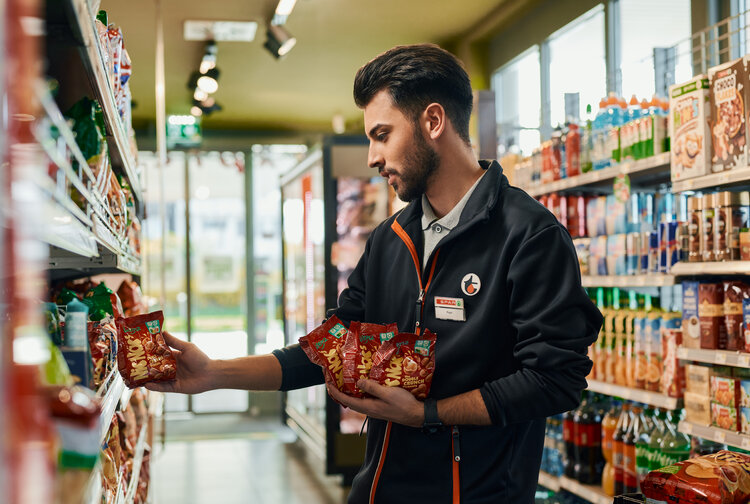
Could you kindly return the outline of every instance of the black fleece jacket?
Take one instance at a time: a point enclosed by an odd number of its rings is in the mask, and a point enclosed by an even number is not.
[[[570,236],[550,212],[520,189],[510,186],[498,162],[479,162],[487,171],[464,208],[458,225],[439,242],[422,272],[421,202],[417,200],[379,225],[368,239],[365,251],[332,313],[347,323],[353,320],[380,323],[398,322],[399,330],[413,332],[417,323],[437,334],[435,371],[430,396],[440,399],[479,388],[492,421],[492,426],[460,426],[433,434],[379,420],[370,420],[365,461],[353,483],[349,503],[455,502],[459,492],[461,503],[532,503],[541,457],[546,417],[576,407],[592,364],[585,351],[596,338],[603,318],[581,287],[579,268]],[[320,368],[310,362],[296,344],[275,352],[283,369],[282,391],[324,382]],[[435,296],[464,299],[466,321],[462,322],[436,318]],[[462,291],[462,281],[469,272],[479,278],[479,288],[471,297]],[[422,286],[427,286],[423,305],[418,302]],[[435,261],[432,279],[429,274]]]

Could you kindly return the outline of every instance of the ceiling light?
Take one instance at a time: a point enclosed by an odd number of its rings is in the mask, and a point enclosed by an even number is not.
[[[198,117],[200,117],[203,113],[202,109],[201,108],[197,106],[193,106],[190,110],[191,115]]]
[[[275,14],[283,16],[287,16],[290,15],[296,3],[296,0],[280,0],[275,10]]]
[[[212,68],[203,75],[199,77],[196,83],[197,87],[202,91],[208,94],[215,93],[218,89],[218,80],[219,72],[217,68]]]
[[[202,101],[207,99],[209,94],[200,89],[196,89],[194,93],[194,99],[198,101]]]
[[[284,27],[271,24],[267,26],[267,39],[264,46],[277,59],[285,55],[293,48],[296,43],[296,38],[291,35]]]

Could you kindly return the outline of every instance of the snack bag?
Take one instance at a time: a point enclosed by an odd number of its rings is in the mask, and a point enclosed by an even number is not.
[[[408,333],[401,333],[381,345],[375,355],[369,377],[382,385],[400,387],[405,389],[412,393],[418,399],[423,400],[428,396],[435,367],[435,347],[436,335],[427,329],[420,335]]]
[[[82,301],[89,306],[90,314],[102,309],[107,314],[116,318],[123,317],[124,313],[122,307],[119,297],[103,283],[100,284],[86,292]]]
[[[169,347],[165,342],[162,334],[163,320],[163,311],[158,311],[150,314],[127,318],[118,317],[117,321],[118,333],[118,349],[117,355],[119,371],[128,388],[135,388],[152,381],[166,381],[174,379],[176,375],[177,365],[176,360]]]
[[[352,322],[342,347],[343,367],[343,380],[344,392],[355,397],[362,397],[366,395],[356,387],[357,380],[368,378],[374,356],[382,343],[391,339],[399,332],[396,324],[381,325],[366,323]]]
[[[337,316],[331,316],[329,319],[305,336],[299,339],[299,344],[305,352],[310,361],[322,367],[327,382],[335,384],[339,390],[344,391],[343,384],[343,363],[341,353],[341,348],[344,343],[347,329]]]
[[[107,376],[108,368],[109,356],[111,349],[108,337],[104,330],[103,326],[98,322],[89,321],[87,324],[90,353],[93,367],[91,389],[96,390],[101,386]]]
[[[642,492],[650,502],[667,502],[671,504],[737,504],[746,503],[750,497],[750,457],[739,453],[723,450],[713,454],[691,459],[650,472],[641,485]]]

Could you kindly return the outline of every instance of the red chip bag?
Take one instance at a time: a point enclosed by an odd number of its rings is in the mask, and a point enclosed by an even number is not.
[[[312,362],[322,367],[327,382],[335,384],[338,389],[343,391],[343,363],[340,351],[344,343],[347,329],[337,316],[331,316],[328,320],[316,328],[307,335],[299,339],[299,344]]]
[[[177,366],[176,360],[169,347],[165,342],[162,334],[163,320],[163,311],[159,311],[149,314],[126,318],[117,318],[118,336],[118,348],[117,357],[119,371],[126,385],[131,388],[136,388],[148,382],[155,382],[175,379]]]
[[[368,378],[374,357],[382,342],[392,339],[399,332],[396,323],[383,325],[355,322],[351,322],[341,353],[343,358],[343,380],[344,392],[355,397],[363,397],[364,393],[356,387],[357,380]]]
[[[750,500],[750,457],[739,453],[723,450],[716,453],[691,459],[650,472],[641,485],[642,492],[649,500],[669,502],[671,504],[744,504]]]
[[[418,399],[425,399],[429,393],[435,366],[435,348],[436,335],[427,329],[422,334],[400,333],[394,338],[384,342],[377,351],[368,377],[383,385],[400,387],[409,391]]]

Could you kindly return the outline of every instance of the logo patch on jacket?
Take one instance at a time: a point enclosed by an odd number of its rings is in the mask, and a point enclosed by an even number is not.
[[[469,273],[462,278],[461,285],[461,289],[464,294],[468,296],[473,296],[477,294],[481,288],[481,282],[478,276],[473,273]]]

